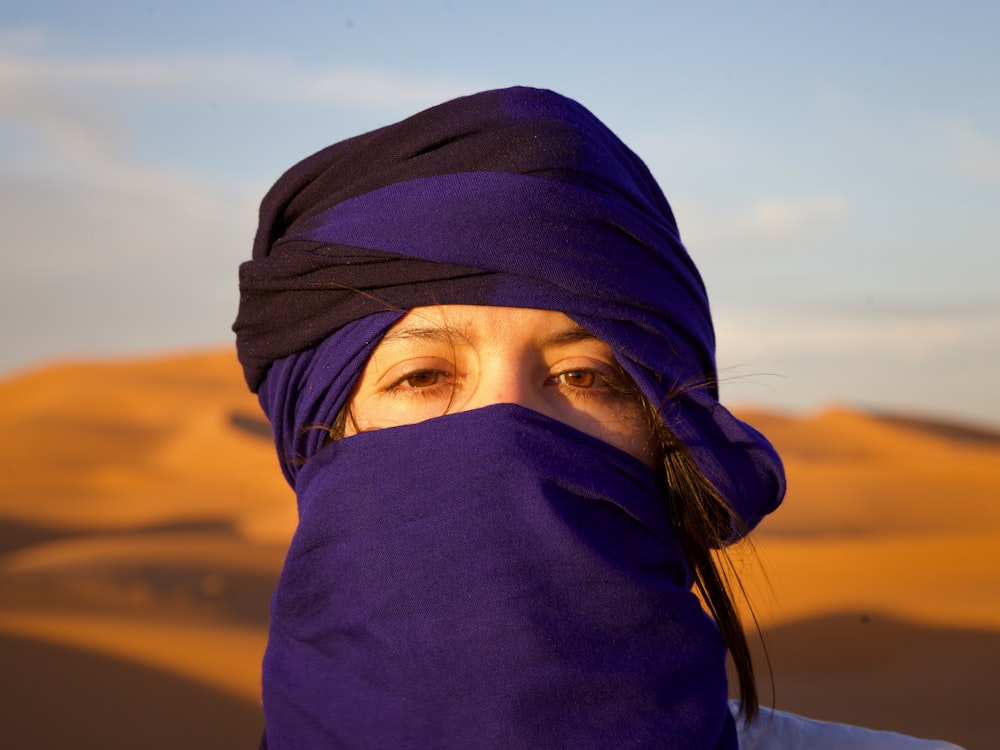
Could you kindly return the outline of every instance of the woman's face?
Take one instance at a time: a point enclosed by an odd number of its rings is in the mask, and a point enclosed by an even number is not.
[[[500,403],[515,403],[567,424],[651,463],[652,459],[652,433],[639,392],[627,374],[618,365],[609,346],[559,312],[533,309],[455,305],[414,308],[389,330],[373,352],[351,397],[344,435],[413,423],[450,413],[460,412]]]

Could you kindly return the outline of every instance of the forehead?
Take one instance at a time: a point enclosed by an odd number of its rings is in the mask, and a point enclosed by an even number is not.
[[[414,308],[387,331],[382,343],[391,347],[401,342],[442,340],[454,344],[482,345],[493,342],[514,340],[534,343],[544,346],[555,346],[584,341],[598,341],[595,336],[561,312],[541,309],[466,305],[440,305]]]

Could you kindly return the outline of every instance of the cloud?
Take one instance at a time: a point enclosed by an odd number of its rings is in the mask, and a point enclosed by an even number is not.
[[[148,164],[133,152],[129,123],[98,94],[105,90],[128,93],[153,82],[171,86],[181,79],[162,66],[91,64],[36,58],[46,42],[44,36],[25,34],[12,46],[9,33],[2,40],[4,52],[0,52],[0,140],[4,158],[0,164],[0,214],[5,270],[0,279],[0,310],[9,324],[0,366],[9,367],[56,355],[147,349],[224,340],[235,305],[235,267],[248,254],[256,201],[263,188],[259,185],[218,185],[181,170]]]
[[[6,267],[0,281],[0,309],[8,324],[0,368],[58,355],[145,350],[225,341],[236,304],[236,265],[249,256],[258,190],[213,187],[197,179],[123,164],[111,165],[117,179],[87,184],[42,176],[0,175],[0,222],[4,227],[3,249]]]
[[[994,345],[1000,338],[1000,313],[995,310],[948,314],[872,317],[838,315],[716,312],[720,375],[723,397],[729,403],[767,405],[782,409],[811,410],[841,403],[926,414],[948,415],[984,424],[996,423],[1000,409],[1000,395],[990,374],[1000,369],[1000,350]]]
[[[151,189],[160,177],[130,158],[129,151],[148,145],[137,141],[172,113],[192,113],[191,102],[227,102],[225,116],[240,124],[236,134],[246,131],[248,122],[273,113],[293,111],[297,107],[334,108],[341,123],[352,114],[387,116],[402,115],[469,91],[470,87],[457,79],[412,76],[377,69],[304,66],[277,59],[227,55],[124,57],[66,56],[46,34],[30,30],[0,31],[0,154],[6,171],[59,174],[62,179],[130,187],[142,182]],[[184,148],[183,136],[171,137],[173,146]],[[194,164],[198,160],[189,150],[188,157]]]
[[[171,92],[226,92],[228,96],[255,103],[285,102],[336,104],[356,108],[394,111],[433,104],[472,91],[474,84],[459,77],[443,78],[407,75],[368,67],[323,67],[298,65],[281,59],[232,55],[192,55],[140,58],[136,57],[82,58],[60,56],[51,49],[51,39],[25,31],[20,35],[8,33],[0,37],[0,100],[6,99],[12,90],[48,89],[83,91],[126,91],[145,96],[162,96]]]
[[[266,185],[210,185],[209,181],[225,180],[224,176],[199,177],[172,166],[153,164],[137,155],[136,140],[146,135],[132,107],[140,96],[156,99],[170,93],[186,95],[224,90],[258,103],[291,99],[306,103],[335,102],[353,108],[406,107],[419,100],[427,104],[457,93],[457,83],[368,70],[302,69],[256,58],[251,60],[228,57],[134,58],[73,58],[54,53],[52,39],[31,29],[0,32],[0,169],[1,212],[9,245],[41,244],[53,258],[65,252],[70,267],[78,262],[69,245],[88,246],[92,258],[114,253],[138,227],[157,230],[159,236],[179,240],[174,226],[202,227],[233,219],[220,209],[220,201],[228,209],[262,193]],[[24,258],[14,263],[42,262]]]
[[[0,50],[4,50],[8,53],[26,53],[36,51],[43,48],[50,43],[52,37],[45,31],[36,27],[9,27],[0,29]]]
[[[270,77],[264,90],[255,90],[275,99],[289,99],[315,103],[335,103],[379,110],[397,110],[401,108],[407,111],[428,106],[469,93],[477,87],[473,84],[430,78],[413,78],[381,70],[364,68],[334,69],[323,71],[304,71],[281,65],[277,72],[273,68],[259,71],[253,80],[259,82],[266,73]]]
[[[845,198],[834,194],[818,194],[795,197],[762,197],[743,207],[710,206],[685,204],[682,216],[682,230],[686,241],[691,246],[697,246],[700,252],[716,254],[725,257],[735,253],[744,258],[757,258],[797,249],[831,233],[846,220],[849,214],[849,204]]]
[[[737,225],[741,224],[748,230],[748,234],[766,242],[784,246],[800,243],[838,223],[847,215],[847,201],[841,197],[829,195],[820,195],[788,199],[769,198],[758,201],[743,216],[737,218]]]
[[[1000,180],[1000,138],[992,137],[965,119],[953,119],[943,125],[941,129],[945,143],[945,156],[951,169],[961,175],[993,181]]]
[[[966,314],[901,316],[818,315],[799,312],[785,314],[769,313],[749,314],[744,311],[734,315],[716,311],[716,319],[720,348],[730,362],[751,361],[760,357],[852,357],[856,358],[887,357],[914,364],[946,356],[949,351],[1000,340],[1000,314],[977,311]]]
[[[17,131],[18,151],[8,160],[8,164],[29,164],[35,172],[44,169],[65,172],[76,169],[88,171],[92,179],[114,176],[116,170],[111,167],[120,164],[120,145],[126,139],[110,118],[100,116],[90,107],[83,105],[76,106],[35,86],[23,77],[13,81],[0,70],[0,123],[8,129]]]
[[[78,57],[63,55],[51,37],[31,29],[0,32],[0,223],[4,228],[5,271],[0,278],[0,312],[10,324],[0,362],[3,369],[54,356],[150,350],[225,341],[236,307],[236,267],[249,256],[258,200],[268,185],[211,171],[178,168],[176,159],[157,165],[142,155],[148,150],[145,116],[184,111],[184,101],[211,101],[221,90],[233,108],[249,111],[272,104],[337,106],[341,112],[394,112],[435,103],[468,89],[457,82],[367,69],[305,68],[274,60],[216,56],[146,57]],[[172,142],[173,148],[192,148],[182,132]]]
[[[203,215],[212,209],[212,201],[207,199],[206,188],[194,177],[172,169],[145,163],[132,152],[131,145],[134,135],[115,113],[86,97],[79,97],[79,87],[66,94],[40,86],[32,76],[22,74],[16,82],[0,74],[0,126],[18,130],[18,137],[9,140],[7,164],[0,171],[0,188],[10,196],[4,204],[7,228],[21,224],[23,215],[14,212],[11,206],[19,204],[30,213],[33,206],[48,206],[50,218],[75,214],[78,220],[105,226],[99,235],[114,231],[113,226],[102,224],[110,218],[108,206],[152,202],[183,216]],[[74,208],[62,213],[51,210],[65,201],[75,201]],[[54,228],[49,221],[32,229],[43,234]],[[115,213],[113,221],[127,221],[127,213]],[[14,198],[19,190],[24,192],[23,198]],[[48,193],[35,189],[44,185]],[[6,61],[0,59],[0,71]]]

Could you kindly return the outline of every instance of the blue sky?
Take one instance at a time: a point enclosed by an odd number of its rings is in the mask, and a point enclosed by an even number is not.
[[[59,2],[7,0],[0,9],[0,214],[4,271],[0,277],[1,373],[80,355],[129,355],[226,344],[236,305],[236,265],[249,254],[258,200],[283,169],[325,145],[461,94],[515,83],[553,88],[587,105],[646,160],[675,208],[685,241],[706,278],[716,318],[724,397],[731,402],[811,411],[833,403],[942,415],[1000,426],[1000,47],[1000,5],[993,3],[867,2],[707,3],[673,2],[320,2]]]

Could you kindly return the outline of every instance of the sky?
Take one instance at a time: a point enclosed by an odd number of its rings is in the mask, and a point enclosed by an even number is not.
[[[706,280],[715,318],[723,400],[805,414],[835,405],[940,417],[1000,428],[1000,47],[1000,4],[992,2],[672,2],[417,1],[281,2],[5,0],[0,9],[0,277],[0,378],[67,358],[136,356],[229,345],[237,303],[237,266],[249,256],[259,199],[283,170],[325,145],[396,120],[455,96],[516,84],[554,89],[587,105],[647,162],[674,208],[685,243]]]

